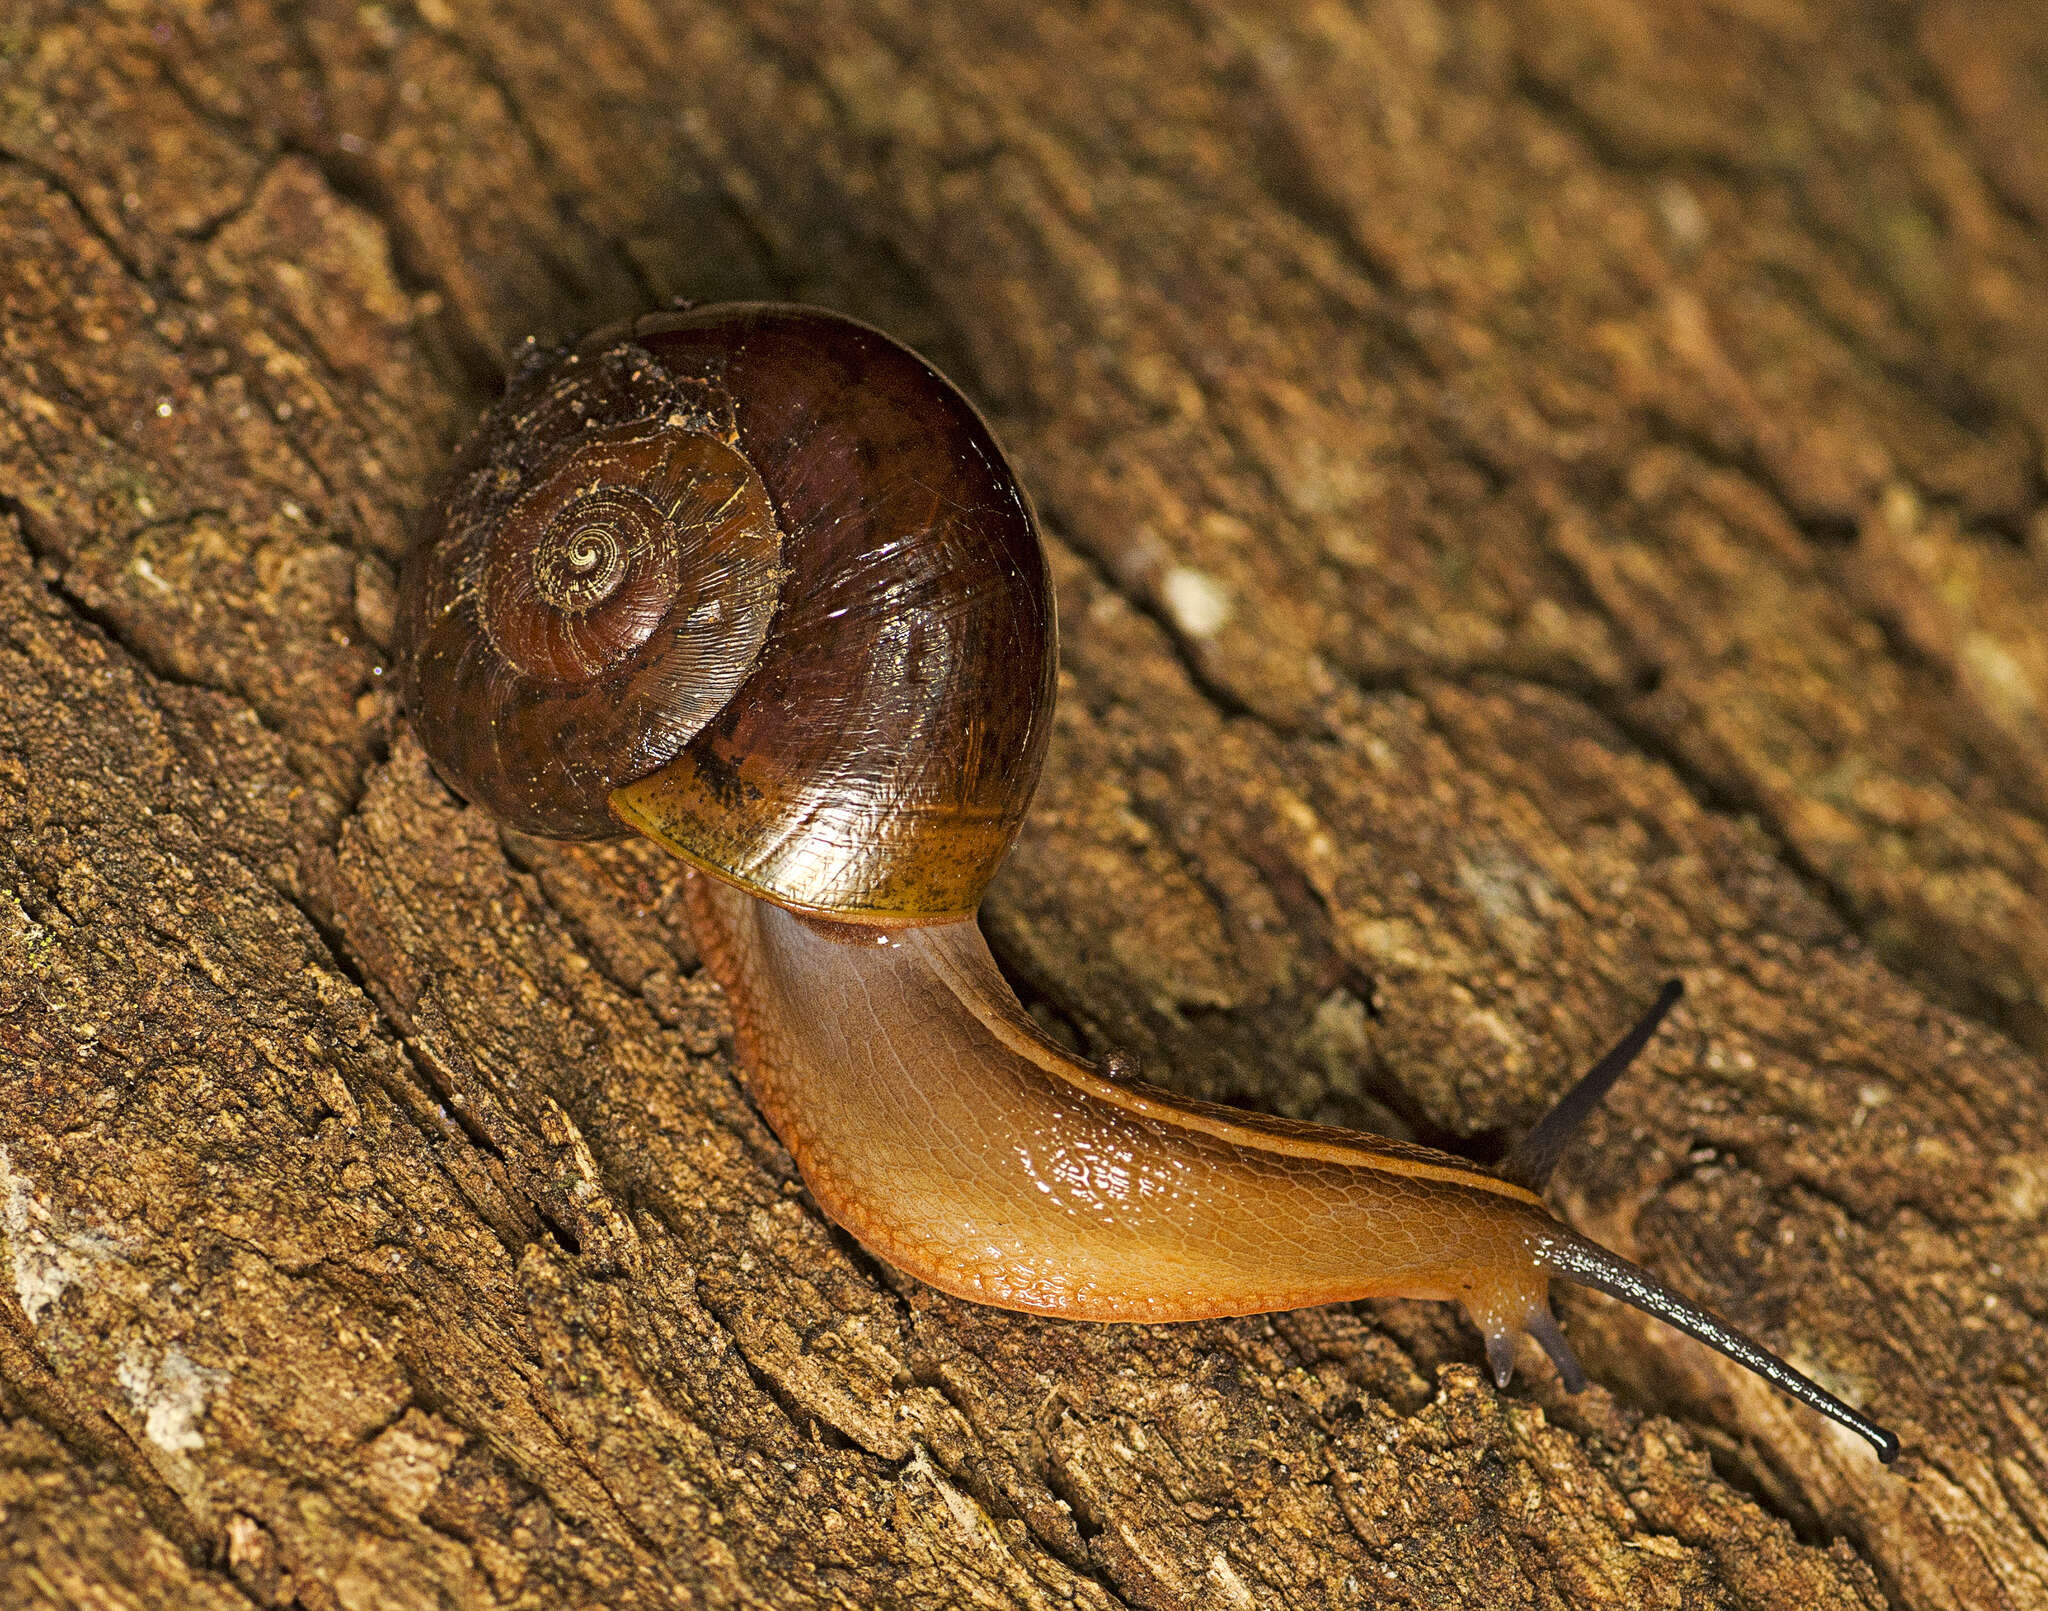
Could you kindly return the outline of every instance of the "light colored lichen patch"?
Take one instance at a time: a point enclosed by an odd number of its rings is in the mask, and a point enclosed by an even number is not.
[[[15,1289],[29,1322],[36,1324],[69,1288],[89,1282],[96,1266],[118,1255],[117,1245],[110,1237],[89,1230],[60,1226],[49,1207],[36,1195],[31,1180],[15,1169],[5,1149],[0,1147],[0,1193],[4,1193],[4,1219]]]
[[[203,1447],[205,1441],[197,1426],[211,1397],[226,1385],[227,1373],[196,1363],[175,1343],[158,1355],[137,1339],[124,1349],[115,1377],[142,1421],[144,1437],[168,1453],[190,1453]]]

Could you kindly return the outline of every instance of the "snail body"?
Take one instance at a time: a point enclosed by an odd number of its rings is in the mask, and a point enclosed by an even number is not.
[[[1375,1295],[1451,1299],[1511,1330],[1544,1299],[1544,1280],[1525,1245],[1541,1235],[1542,1203],[1530,1192],[1429,1151],[1373,1137],[1275,1121],[1111,1079],[1047,1040],[1014,1000],[973,921],[838,933],[706,877],[692,886],[690,912],[707,962],[728,987],[750,1087],[826,1212],[878,1255],[944,1290],[998,1306],[1096,1321],[1172,1321],[1289,1309]],[[1276,1258],[1275,1240],[1284,1226],[1290,1253]],[[860,951],[858,970],[844,965],[849,946]],[[890,1073],[909,1063],[914,1082]]]
[[[429,759],[459,792],[525,831],[570,838],[640,831],[692,863],[688,903],[705,962],[729,996],[746,1083],[824,1210],[881,1258],[945,1291],[1003,1307],[1093,1321],[1176,1321],[1395,1295],[1460,1302],[1484,1336],[1496,1378],[1506,1385],[1517,1335],[1532,1334],[1574,1388],[1584,1379],[1547,1306],[1556,1275],[1609,1291],[1696,1336],[1853,1430],[1890,1461],[1897,1438],[1741,1334],[1554,1218],[1538,1194],[1558,1151],[1677,999],[1675,986],[1495,1172],[1425,1147],[1193,1101],[1073,1056],[1040,1033],[992,961],[973,914],[1027,807],[1049,735],[1056,653],[1051,585],[1030,509],[985,423],[943,376],[876,330],[815,309],[736,303],[649,316],[524,367],[454,463],[408,560],[403,590],[403,693]]]

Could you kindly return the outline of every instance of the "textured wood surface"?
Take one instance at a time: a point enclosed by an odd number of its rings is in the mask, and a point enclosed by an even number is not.
[[[880,1],[11,4],[0,12],[0,1305],[0,1602],[10,1607],[989,1606],[2048,1606],[2048,25],[2034,0],[1699,4],[1572,0],[1056,7]],[[671,866],[648,846],[564,847],[502,835],[431,780],[386,688],[395,565],[425,484],[523,336],[560,337],[679,295],[828,302],[919,345],[982,403],[1026,475],[1052,536],[1064,634],[1060,718],[1041,798],[986,913],[996,950],[1049,1026],[1187,1089],[1496,1155],[1671,972],[1687,1004],[1561,1174],[1563,1210],[1895,1425],[1910,1446],[1896,1470],[1696,1347],[1591,1298],[1564,1313],[1599,1387],[1566,1400],[1536,1362],[1501,1396],[1449,1312],[1398,1304],[1159,1330],[1065,1326],[971,1308],[890,1275],[822,1221],[733,1078],[723,1004],[698,973]]]

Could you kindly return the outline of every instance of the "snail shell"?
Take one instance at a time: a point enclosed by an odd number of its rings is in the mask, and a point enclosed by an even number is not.
[[[928,921],[971,913],[1026,810],[1049,736],[1056,646],[1051,585],[1029,506],[986,424],[953,385],[912,351],[863,324],[810,308],[733,304],[643,317],[526,365],[455,461],[426,517],[404,579],[402,693],[438,771],[459,793],[528,833],[591,838],[636,829],[731,883],[800,911],[879,922]]]

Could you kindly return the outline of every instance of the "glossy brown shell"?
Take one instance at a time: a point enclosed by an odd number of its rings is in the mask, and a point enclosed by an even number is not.
[[[885,922],[939,919],[973,910],[1027,807],[1051,724],[1055,632],[1051,588],[1029,507],[986,425],[956,389],[913,352],[870,328],[818,309],[737,303],[656,315],[593,336],[522,375],[463,451],[407,565],[405,696],[434,765],[461,793],[534,833],[591,837],[627,823],[731,883],[796,909]],[[671,589],[676,603],[663,615],[636,594],[599,622],[584,595],[620,596],[649,576]],[[627,562],[576,545],[631,528],[653,557]],[[536,601],[567,600],[551,622]]]

